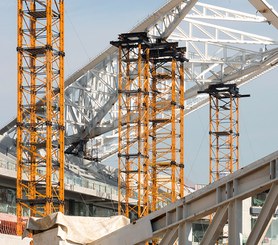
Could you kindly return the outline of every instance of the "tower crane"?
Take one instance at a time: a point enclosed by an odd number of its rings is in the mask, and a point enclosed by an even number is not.
[[[18,29],[17,60],[18,81],[17,92],[18,97],[17,106],[17,180],[16,184],[17,218],[17,234],[21,235],[25,224],[24,217],[29,216],[44,216],[57,211],[64,212],[64,206],[64,92],[64,0],[18,0],[17,16],[18,20],[17,25]]]

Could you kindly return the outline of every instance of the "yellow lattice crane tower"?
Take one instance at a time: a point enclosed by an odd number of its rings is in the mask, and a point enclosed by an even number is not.
[[[209,184],[239,169],[239,97],[248,97],[251,95],[243,95],[239,94],[239,90],[236,84],[225,84],[222,83],[218,84],[212,84],[205,90],[198,93],[209,93],[209,101],[210,113],[209,111],[210,123],[209,137],[210,145],[210,151]]]
[[[132,219],[136,219],[149,214],[149,204],[148,200],[149,192],[149,135],[148,131],[149,113],[149,49],[147,45],[150,41],[145,32],[138,33],[127,33],[119,35],[119,41],[111,42],[111,44],[117,47],[119,51],[118,72],[118,100],[119,112],[118,131],[119,135],[118,148],[118,212]]]
[[[186,59],[184,58],[185,48],[179,48],[178,43],[164,42],[156,42],[150,49],[151,76],[150,121],[150,126],[151,148],[150,154],[151,180],[151,210],[154,211],[184,196],[184,62]]]
[[[136,219],[148,214],[150,210],[154,211],[184,196],[184,125],[184,68],[183,64],[186,59],[184,58],[185,48],[178,48],[178,43],[158,42],[152,43],[145,32],[119,34],[119,41],[110,42],[119,49],[119,69],[118,84],[119,120],[118,124],[119,142],[118,156],[119,178],[119,203],[119,213],[131,218]]]
[[[17,115],[17,202],[17,233],[20,235],[24,226],[24,217],[33,216],[45,216],[53,212],[59,211],[63,212],[64,208],[64,91],[64,0],[18,0],[18,45],[17,49],[18,69],[18,92]]]

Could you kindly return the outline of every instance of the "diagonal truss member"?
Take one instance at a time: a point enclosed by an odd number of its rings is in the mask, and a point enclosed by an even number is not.
[[[240,95],[236,84],[220,84],[212,84],[205,90],[199,93],[208,93],[209,97],[210,113],[209,111],[210,123],[209,135],[210,145],[210,153],[209,182],[211,183],[239,169],[239,97],[249,97],[250,95]]]
[[[18,91],[17,116],[17,221],[17,233],[21,235],[24,224],[23,216],[45,216],[53,212],[59,211],[63,212],[64,208],[64,111],[64,0],[18,0]]]

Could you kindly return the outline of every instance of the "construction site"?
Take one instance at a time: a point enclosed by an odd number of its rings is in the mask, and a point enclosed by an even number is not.
[[[278,84],[278,2],[274,0],[230,0],[224,1],[202,0],[158,0],[150,3],[156,10],[147,7],[148,1],[114,1],[102,19],[101,8],[109,7],[110,3],[76,2],[68,0],[9,0],[1,6],[4,18],[15,19],[12,27],[6,22],[1,27],[3,35],[1,46],[6,48],[2,55],[2,66],[0,138],[0,244],[11,245],[180,245],[278,245],[278,117],[276,112]],[[82,39],[89,39],[89,47],[96,55],[87,59],[82,67],[78,56],[84,56],[72,42],[74,32],[87,55]],[[73,8],[80,21],[76,30],[68,25]],[[139,12],[148,16],[136,22]],[[79,28],[85,30],[86,36],[78,34]],[[16,29],[11,42],[10,28]],[[119,19],[108,17],[113,11]],[[99,5],[99,11],[93,12],[94,5]],[[12,99],[16,109],[9,107]],[[17,14],[11,17],[10,9]],[[115,36],[103,34],[110,31]],[[123,24],[118,23],[122,14]],[[10,112],[14,119],[9,120]]]

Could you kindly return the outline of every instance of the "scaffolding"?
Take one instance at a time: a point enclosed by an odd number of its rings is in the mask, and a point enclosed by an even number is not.
[[[17,234],[21,235],[24,224],[24,217],[29,216],[44,216],[57,211],[63,212],[64,208],[64,95],[64,0],[18,0],[18,45],[17,49],[18,69],[18,91],[17,114],[17,230]]]
[[[215,84],[211,85],[205,90],[199,93],[209,93],[209,100],[210,110],[209,114],[210,120],[209,138],[210,144],[210,153],[209,182],[211,183],[239,169],[239,97],[249,97],[250,95],[240,95],[236,84],[219,84]]]
[[[148,46],[149,40],[145,32],[139,33],[128,33],[119,35],[119,41],[111,42],[111,44],[119,48],[119,60],[118,65],[119,67],[118,88],[119,120],[118,125],[119,140],[118,145],[118,169],[119,200],[118,213],[123,214],[133,220],[149,214],[149,204],[148,200],[149,190],[148,184],[149,180],[149,139],[148,135],[149,107],[149,64],[148,60],[149,52]]]
[[[178,43],[158,42],[150,48],[151,77],[150,120],[150,129],[151,147],[150,151],[151,185],[151,210],[154,211],[184,196],[184,67],[183,63],[187,60],[184,58],[185,48],[179,48]]]

